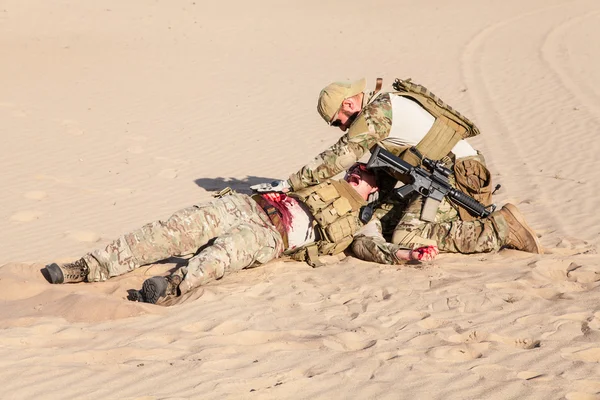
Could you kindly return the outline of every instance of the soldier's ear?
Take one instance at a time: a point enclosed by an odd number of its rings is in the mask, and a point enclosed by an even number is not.
[[[351,99],[352,98],[347,98],[343,100],[340,109],[341,109],[345,111],[351,111],[353,107],[353,103]]]
[[[361,105],[361,103],[356,96],[353,97],[349,99],[348,98],[350,105],[349,103],[348,110],[354,113],[360,111]]]

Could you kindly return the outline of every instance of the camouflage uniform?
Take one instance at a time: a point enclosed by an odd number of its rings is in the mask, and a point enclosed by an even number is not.
[[[297,172],[291,175],[289,181],[293,189],[296,190],[317,184],[346,170],[356,162],[374,146],[389,136],[392,122],[392,106],[389,93],[383,93],[370,103],[364,106],[362,111],[343,136],[332,146],[320,154],[310,163],[303,167]]]
[[[436,245],[441,252],[461,253],[465,254],[497,251],[508,243],[509,228],[505,219],[497,212],[484,219],[471,221],[462,221],[455,207],[446,200],[443,200],[437,212],[435,221],[428,223],[419,219],[422,202],[422,198],[418,198],[410,203],[395,231],[402,230],[405,234],[397,244],[387,242],[384,237],[380,221],[373,221],[368,225],[375,224],[376,230],[372,229],[356,236],[352,244],[351,248],[355,255],[363,260],[387,264],[398,264],[399,262],[395,255],[398,250],[408,248],[414,249],[423,246]]]
[[[434,223],[428,223],[420,219],[420,215],[423,202],[421,196],[416,196],[406,204],[395,204],[393,199],[389,202],[384,202],[375,213],[375,217],[380,218],[384,226],[379,225],[384,236],[362,236],[353,243],[353,248],[357,255],[365,254],[367,260],[380,262],[393,260],[392,253],[401,248],[413,248],[437,243],[440,251],[467,253],[483,252],[497,250],[502,246],[508,233],[505,222],[495,223],[491,220],[461,221],[455,208],[446,201],[442,201]],[[378,143],[386,148],[386,140],[391,132],[393,112],[390,93],[381,93],[371,102],[363,105],[362,111],[339,141],[316,157],[313,161],[290,176],[289,181],[292,187],[296,190],[302,187],[313,185],[348,168]],[[386,245],[383,237],[392,237],[392,243]],[[390,235],[390,223],[394,223],[394,236]],[[483,158],[479,156],[475,157],[485,165]]]
[[[282,237],[261,207],[247,195],[239,194],[231,194],[204,204],[197,205],[178,211],[165,221],[152,222],[139,229],[120,237],[101,250],[96,250],[83,257],[89,268],[88,281],[101,281],[133,270],[142,265],[148,264],[174,256],[195,254],[200,248],[200,252],[190,259],[188,265],[177,270],[175,274],[183,278],[180,288],[182,293],[209,281],[221,278],[226,272],[239,270],[263,264],[281,255],[284,250],[284,243]]]

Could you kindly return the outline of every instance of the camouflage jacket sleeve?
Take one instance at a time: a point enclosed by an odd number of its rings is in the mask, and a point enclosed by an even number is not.
[[[311,162],[289,177],[289,182],[294,191],[320,183],[324,180],[330,178],[347,169],[360,158],[376,144],[388,136],[391,128],[391,106],[389,94],[384,93],[371,103],[367,105],[363,111],[352,124],[347,133],[342,136],[338,142],[320,154]]]
[[[356,235],[351,245],[352,251],[357,258],[367,261],[383,264],[388,264],[393,265],[405,262],[400,260],[396,256],[396,251],[403,249],[409,249],[405,246],[392,244],[386,241],[381,233],[381,224],[379,220],[372,220]]]

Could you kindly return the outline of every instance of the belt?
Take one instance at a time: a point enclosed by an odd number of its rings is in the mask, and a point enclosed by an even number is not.
[[[282,215],[278,210],[259,194],[254,194],[251,198],[261,207],[282,237],[284,244],[286,250],[288,247],[288,242],[287,231],[283,223]]]

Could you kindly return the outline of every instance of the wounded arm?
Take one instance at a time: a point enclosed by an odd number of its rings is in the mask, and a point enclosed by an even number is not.
[[[398,245],[386,242],[381,232],[381,223],[378,219],[370,222],[356,235],[351,245],[351,249],[357,258],[367,261],[392,265],[399,264],[404,261],[399,259],[396,255],[399,250],[407,250],[407,246]]]

